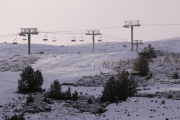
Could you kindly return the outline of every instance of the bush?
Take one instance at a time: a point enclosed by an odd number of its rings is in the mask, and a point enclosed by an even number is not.
[[[61,94],[62,96],[61,85],[58,80],[59,79],[55,80],[54,81],[50,86],[50,88],[48,92],[48,97],[53,99],[60,100],[62,98]]]
[[[24,114],[22,114],[18,116],[16,114],[14,115],[10,118],[6,119],[7,120],[25,120],[24,116],[22,115]]]
[[[145,50],[144,48],[143,51],[138,53],[138,55],[145,57],[146,59],[155,58],[157,57],[156,53],[153,46],[152,48],[150,43]]]
[[[52,103],[49,98],[48,99],[46,94],[45,93],[43,101],[49,104],[51,104]]]
[[[179,79],[179,75],[176,73],[175,72],[172,76],[173,79]]]
[[[20,75],[20,78],[22,79],[18,80],[18,89],[20,93],[32,92],[36,92],[42,90],[41,85],[42,87],[43,81],[43,79],[42,74],[40,70],[34,71],[32,67],[30,66],[29,66],[25,68]]]
[[[161,103],[164,104],[165,104],[165,100],[162,100]]]
[[[138,58],[136,58],[134,63],[133,64],[133,68],[132,69],[138,72],[138,74],[143,76],[148,74],[149,70],[149,66],[148,61],[144,58],[146,57],[142,56],[138,55]]]
[[[122,69],[121,74],[118,75],[118,79],[116,81],[114,77],[115,76],[111,76],[109,80],[106,84],[102,93],[104,94],[101,97],[101,101],[106,102],[106,101],[115,102],[118,100],[120,100],[127,101],[125,100],[129,97],[127,96],[133,96],[137,91],[137,83],[135,82],[133,77],[128,78],[128,75],[126,71]]]
[[[88,101],[89,104],[93,103],[92,102],[91,98],[89,98]]]
[[[27,98],[26,104],[27,103],[28,104],[29,103],[34,102],[34,97],[33,99],[32,95],[29,95]]]
[[[170,95],[168,97],[169,99],[173,97],[174,96]]]
[[[77,93],[76,89],[72,95],[72,98],[75,102],[78,98],[78,91]]]

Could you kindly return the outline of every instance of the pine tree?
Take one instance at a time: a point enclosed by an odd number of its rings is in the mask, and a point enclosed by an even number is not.
[[[43,82],[43,78],[41,73],[40,70],[38,70],[34,72],[33,68],[30,66],[27,67],[23,70],[22,71],[21,75],[20,73],[20,78],[22,79],[18,80],[18,88],[19,92],[34,92],[42,90],[41,85],[42,87]]]
[[[103,93],[102,98],[101,96],[101,101],[105,102],[106,101],[114,102],[116,99],[117,94],[116,96],[117,92],[117,82],[114,77],[115,76],[111,76],[109,80],[108,82],[107,80],[107,82],[102,93]]]
[[[52,98],[53,99],[58,99],[56,100],[62,99],[62,96],[61,85],[58,80],[59,79],[55,80],[54,81],[50,86],[50,88],[48,92],[48,97]]]
[[[117,94],[118,100],[121,100],[126,101],[126,100],[128,97],[128,86],[129,82],[128,73],[124,70],[126,69],[122,70],[120,74],[118,75],[117,86],[118,84],[117,90]]]
[[[134,77],[130,77],[128,85],[128,96],[133,96],[136,92],[137,94],[137,88],[138,86],[136,81],[135,83]]]
[[[132,69],[137,71],[139,75],[147,75],[147,74],[149,71],[149,65],[147,59],[144,58],[146,57],[139,55],[138,54],[138,58],[136,58],[135,62],[133,64],[133,68]]]

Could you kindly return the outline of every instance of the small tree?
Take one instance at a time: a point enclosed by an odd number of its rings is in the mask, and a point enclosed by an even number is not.
[[[53,99],[57,99],[57,100],[61,99],[62,92],[61,89],[61,85],[58,80],[59,79],[55,80],[54,81],[50,86],[50,88],[48,92],[48,97]]]
[[[145,50],[144,48],[143,51],[138,53],[138,55],[143,56],[147,59],[154,58],[158,57],[157,56],[156,53],[153,46],[152,48],[150,43]]]
[[[62,94],[63,99],[66,100],[70,100],[72,98],[71,95],[71,90],[69,86],[68,89],[64,92]]]
[[[136,58],[134,63],[133,64],[133,68],[132,69],[137,71],[139,75],[147,75],[149,71],[149,65],[147,59],[144,58],[146,57],[139,55],[138,54],[138,58]]]
[[[43,79],[42,74],[40,70],[34,71],[32,67],[31,66],[27,66],[24,70],[23,69],[21,75],[20,73],[20,78],[22,79],[18,80],[18,88],[19,92],[36,92],[42,90],[41,85],[42,87],[43,81]]]

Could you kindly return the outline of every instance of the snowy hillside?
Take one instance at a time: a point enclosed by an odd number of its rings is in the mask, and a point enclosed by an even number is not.
[[[0,83],[0,119],[4,119],[7,116],[13,115],[13,109],[17,109],[25,100],[25,95],[16,93],[18,84],[18,80],[20,77],[21,69],[30,64],[35,70],[41,70],[44,79],[44,83],[42,87],[48,89],[53,81],[57,79],[62,83],[75,83],[84,76],[92,76],[106,74],[116,74],[115,70],[107,68],[103,68],[103,61],[116,61],[132,59],[136,58],[137,54],[135,44],[134,47],[134,51],[130,51],[130,43],[127,44],[127,47],[123,47],[123,42],[104,42],[95,44],[95,55],[92,54],[92,44],[68,45],[60,46],[33,44],[31,46],[31,55],[27,56],[27,44],[20,44],[14,45],[7,43],[0,43]],[[116,103],[111,104],[106,107],[107,111],[101,114],[93,114],[89,112],[81,112],[77,109],[70,107],[64,107],[65,102],[52,104],[52,111],[48,112],[42,112],[34,114],[26,112],[25,117],[30,120],[58,120],[62,119],[75,120],[86,120],[84,119],[94,120],[98,119],[103,120],[107,119],[138,120],[140,119],[145,120],[153,119],[154,120],[165,120],[166,118],[173,119],[180,119],[179,110],[180,112],[179,101],[180,99],[176,93],[174,99],[167,99],[166,95],[159,94],[163,97],[155,97],[151,98],[143,97],[134,97],[130,98],[125,102],[114,104]],[[145,94],[155,94],[158,92],[167,92],[180,91],[180,80],[171,79],[171,73],[176,72],[180,74],[180,70],[173,70],[177,67],[180,67],[180,63],[173,63],[158,67],[159,63],[150,65],[150,69],[154,75],[153,78],[148,81],[142,81],[146,78],[142,78],[141,82],[138,93]],[[169,52],[179,53],[180,37],[171,39],[148,42],[144,42],[144,44],[139,46],[139,51],[145,47],[150,43],[158,50]],[[99,86],[70,86],[72,93],[75,89],[83,94],[94,95],[95,98],[102,94],[103,87],[101,83]],[[10,104],[15,104],[16,108],[11,108]],[[64,86],[62,88],[64,92],[68,86]],[[23,99],[19,101],[18,97],[22,97]],[[128,69],[131,69],[131,66],[127,66]],[[44,52],[44,54],[39,54],[39,52]],[[142,86],[146,83],[146,87]],[[165,100],[164,104],[161,102]],[[95,64],[95,71],[94,68],[94,62]]]

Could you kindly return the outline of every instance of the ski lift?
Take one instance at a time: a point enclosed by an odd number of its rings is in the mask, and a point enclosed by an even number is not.
[[[101,35],[98,39],[98,42],[102,42],[102,37]]]
[[[80,42],[84,42],[84,37],[83,39],[82,35],[81,33]]]
[[[26,35],[22,37],[22,40],[25,41],[27,40],[27,36]]]
[[[53,33],[53,35],[52,42],[56,42],[57,40],[57,39],[54,35]]]
[[[16,40],[15,38],[12,42],[13,45],[17,44],[17,36],[16,34]]]
[[[46,36],[43,37],[43,41],[48,41],[47,33],[46,32]]]
[[[76,42],[75,34],[74,33],[74,37],[72,37],[71,41],[74,42]]]

